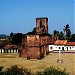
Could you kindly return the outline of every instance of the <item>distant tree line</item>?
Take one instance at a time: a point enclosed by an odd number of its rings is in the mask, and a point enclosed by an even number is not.
[[[65,27],[64,25],[63,31],[59,32],[58,30],[54,30],[53,33],[54,37],[55,36],[60,40],[67,40],[73,42],[75,42],[75,34],[72,34],[68,23]]]
[[[11,32],[10,35],[9,39],[12,45],[13,44],[20,45],[22,43],[22,39],[23,35],[22,33],[15,33]]]
[[[0,39],[7,39],[5,40],[0,40],[0,45],[1,47],[7,44],[13,44],[20,45],[22,42],[22,38],[26,35],[36,34],[36,27],[34,27],[32,31],[25,34],[19,33],[15,33],[11,32],[9,36],[3,35],[5,34],[1,35],[0,34]],[[53,35],[59,39],[60,40],[67,40],[73,42],[75,42],[75,34],[71,34],[73,33],[71,32],[69,24],[65,24],[67,25],[63,27],[62,31],[59,32],[58,30],[54,30],[52,35]],[[49,32],[48,34],[50,35]]]
[[[66,40],[70,41],[75,42],[75,34],[72,34],[70,28],[69,24],[66,24],[66,27],[65,25],[61,32],[57,31],[59,30],[54,30],[52,35],[53,35],[59,39],[60,40]],[[15,33],[11,32],[10,35],[10,42],[13,44],[20,45],[22,42],[22,37],[26,35],[36,34],[36,27],[34,27],[32,31],[25,34],[19,33]]]

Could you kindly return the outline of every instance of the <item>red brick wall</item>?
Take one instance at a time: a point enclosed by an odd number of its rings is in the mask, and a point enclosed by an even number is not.
[[[46,54],[50,53],[49,52],[48,45],[47,46],[49,39],[48,41],[49,37],[50,36],[46,36],[34,35],[28,35],[27,37],[23,38],[23,44],[20,50],[20,57],[22,57],[34,59],[45,57],[44,56],[45,51],[43,50],[46,50]],[[45,46],[45,47],[44,48],[44,46]]]
[[[23,57],[27,58],[27,36],[23,37],[22,41],[22,45],[20,47],[19,53],[19,57]]]
[[[50,36],[41,36],[39,40],[40,40],[40,45],[44,45],[48,44],[49,40],[48,41],[49,37]]]
[[[30,46],[39,46],[39,35],[28,35],[27,38],[27,45]]]
[[[19,57],[23,57],[27,58],[27,51],[25,49],[21,49],[23,50],[20,50]]]
[[[40,48],[38,47],[29,47],[27,51],[27,58],[30,59],[36,59],[40,58]]]
[[[46,18],[36,18],[36,25],[37,31],[36,29],[37,34],[43,34],[43,33],[47,34],[48,32],[48,18],[44,17]],[[45,27],[43,31],[41,31],[43,28],[44,27],[40,28],[40,21],[43,27],[44,26]]]
[[[36,18],[36,35],[26,35],[23,39],[22,45],[23,44],[20,50],[20,57],[24,57],[32,59],[35,59],[44,57],[45,53],[45,49],[46,50],[46,54],[48,54],[49,53],[48,44],[53,43],[55,41],[55,37],[47,35],[42,35],[44,34],[48,34],[48,18],[44,17],[45,18]],[[41,24],[41,25],[40,26],[40,24]]]

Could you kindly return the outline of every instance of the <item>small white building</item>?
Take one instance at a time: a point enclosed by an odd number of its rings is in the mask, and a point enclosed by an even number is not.
[[[65,50],[67,51],[71,50],[69,51],[75,50],[75,42],[67,42],[65,46]]]
[[[75,49],[75,42],[67,42],[67,40],[58,40],[53,44],[49,45],[49,49],[50,53],[52,51],[60,51],[58,50],[63,51],[74,51]]]
[[[6,45],[4,48],[0,49],[0,53],[18,53],[18,46],[16,45]]]
[[[67,40],[57,40],[53,45],[49,45],[49,51],[54,51],[65,50],[65,48],[64,47],[67,42]]]

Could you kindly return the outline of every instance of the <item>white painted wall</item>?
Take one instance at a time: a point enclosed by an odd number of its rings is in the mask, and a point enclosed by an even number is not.
[[[75,50],[75,46],[65,46],[65,50],[67,51],[68,50]]]
[[[4,53],[4,50],[2,48],[2,53]]]
[[[53,45],[49,45],[49,51],[54,51],[63,50],[67,51],[68,50],[75,50],[75,46],[67,46],[61,45],[63,46]],[[51,47],[52,47],[52,48],[51,49]]]
[[[19,52],[17,48],[17,54]]]
[[[63,50],[64,46],[63,45],[61,46],[55,45],[54,48],[54,50]]]
[[[54,47],[54,45],[49,45],[49,51],[53,51]]]
[[[16,53],[16,50],[14,48],[14,53]]]
[[[9,48],[8,53],[10,53],[10,49]]]
[[[8,53],[18,53],[18,48],[17,50],[15,49],[13,50],[12,48],[11,52],[9,48]],[[0,49],[0,54],[1,52],[4,53],[4,49]]]
[[[1,54],[1,50],[0,48],[0,52]]]
[[[64,50],[61,48],[65,46],[52,45],[49,45],[49,51],[51,51],[56,50],[54,51],[60,50]],[[51,48],[52,46],[52,50]]]

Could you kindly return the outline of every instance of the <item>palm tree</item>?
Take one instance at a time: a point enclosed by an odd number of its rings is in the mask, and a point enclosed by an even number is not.
[[[68,40],[70,39],[71,33],[70,28],[68,23],[65,27],[64,25],[64,28],[63,31],[64,29],[64,33],[66,37],[67,41]],[[65,33],[65,32],[66,32],[67,33]]]

